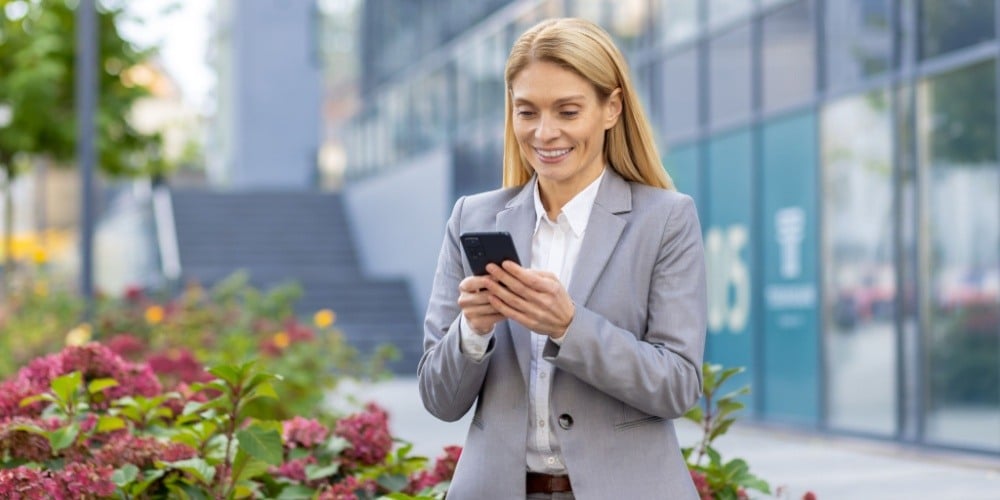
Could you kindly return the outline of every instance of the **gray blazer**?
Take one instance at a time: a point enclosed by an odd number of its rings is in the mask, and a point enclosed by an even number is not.
[[[551,416],[577,500],[638,499],[693,499],[698,498],[678,445],[672,421],[698,402],[701,392],[701,370],[706,328],[706,284],[701,230],[692,199],[684,194],[626,181],[609,168],[600,186],[568,291],[577,308],[561,347],[549,341],[542,355],[555,366],[551,387]],[[529,263],[535,216],[532,181],[523,187],[502,189],[459,199],[448,222],[424,325],[424,353],[418,367],[419,391],[427,411],[445,421],[457,421],[475,405],[475,411],[448,496],[449,500],[524,499],[529,401],[527,391],[531,351],[529,330],[509,319],[498,323],[484,359],[472,362],[460,349],[458,283],[472,273],[462,253],[459,235],[465,231],[510,231],[523,263]]]

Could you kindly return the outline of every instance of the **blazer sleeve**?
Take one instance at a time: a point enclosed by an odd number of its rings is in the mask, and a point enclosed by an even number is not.
[[[645,331],[633,333],[616,326],[602,316],[578,304],[575,316],[560,347],[551,341],[546,343],[544,356],[558,367],[569,372],[598,389],[648,414],[668,418],[678,418],[697,402],[701,395],[702,383],[701,367],[704,348],[707,319],[707,297],[703,247],[700,225],[692,199],[684,195],[666,218],[650,280]]]
[[[494,349],[495,340],[491,339],[485,355],[481,360],[476,361],[464,355],[461,350],[461,311],[457,303],[459,282],[465,277],[459,236],[461,232],[461,214],[465,198],[460,198],[457,202],[447,224],[444,240],[439,256],[430,298],[424,322],[423,354],[417,369],[419,392],[425,408],[433,415],[445,421],[459,420],[473,405],[485,378],[489,361]]]

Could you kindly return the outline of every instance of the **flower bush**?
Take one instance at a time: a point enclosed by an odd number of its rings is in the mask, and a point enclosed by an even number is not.
[[[17,288],[0,309],[0,377],[7,376],[30,360],[51,352],[53,346],[81,345],[97,336],[115,353],[133,362],[146,361],[169,388],[206,381],[208,376],[201,367],[257,361],[263,370],[284,376],[273,385],[280,397],[277,404],[267,404],[258,409],[261,414],[280,421],[296,415],[315,415],[322,410],[321,402],[343,377],[377,378],[385,374],[385,363],[396,355],[394,349],[388,345],[366,357],[353,348],[335,326],[335,314],[329,310],[318,311],[312,318],[298,318],[292,308],[302,291],[296,284],[287,284],[262,292],[251,286],[245,273],[236,273],[209,291],[192,284],[175,297],[161,298],[133,288],[119,298],[103,297],[98,300],[93,324],[76,325],[83,308],[82,300],[72,294],[40,281],[27,282]]]
[[[395,499],[442,499],[461,450],[451,446],[430,468],[427,459],[410,455],[411,447],[389,435],[387,413],[374,404],[330,424],[299,416],[280,421],[270,420],[254,402],[273,402],[277,396],[273,385],[282,378],[259,370],[252,363],[217,366],[208,371],[212,380],[190,384],[186,393],[164,390],[148,364],[126,361],[102,344],[90,343],[34,360],[0,385],[0,498],[102,499],[107,498],[279,498],[368,499],[390,494]]]
[[[723,395],[720,388],[733,376],[742,372],[743,368],[725,368],[720,365],[704,363],[702,368],[703,380],[703,396],[701,405],[693,408],[685,414],[685,418],[699,425],[702,431],[701,441],[682,450],[697,491],[701,500],[748,500],[750,496],[748,490],[756,490],[768,495],[772,493],[768,483],[750,472],[749,466],[743,458],[736,458],[726,461],[713,445],[715,439],[725,434],[736,420],[735,415],[745,407],[737,398],[750,393],[749,387],[745,386]],[[807,491],[802,500],[816,500],[815,494]]]

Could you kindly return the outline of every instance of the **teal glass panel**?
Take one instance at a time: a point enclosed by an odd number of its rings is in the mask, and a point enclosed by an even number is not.
[[[672,179],[677,190],[693,197],[698,203],[701,187],[698,157],[698,144],[687,144],[687,145],[671,147],[664,161],[664,168]]]
[[[818,423],[820,397],[818,341],[818,296],[817,277],[818,227],[816,182],[817,170],[816,119],[813,113],[781,118],[763,126],[762,135],[762,154],[763,208],[761,228],[764,262],[763,277],[764,339],[763,346],[764,414],[770,419],[805,424]]]
[[[751,383],[754,371],[752,285],[751,267],[754,259],[750,235],[754,233],[752,223],[752,134],[745,128],[715,138],[709,142],[707,150],[708,162],[707,182],[708,216],[703,226],[705,231],[705,247],[709,302],[709,329],[706,350],[706,360],[729,367],[743,366],[748,370],[733,379],[731,390]],[[747,404],[752,403],[753,397],[746,399]]]

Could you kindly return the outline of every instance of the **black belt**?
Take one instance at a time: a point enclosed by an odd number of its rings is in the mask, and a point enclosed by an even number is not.
[[[526,475],[526,494],[541,493],[547,494],[572,492],[569,476],[565,475],[552,475],[529,472]]]

